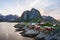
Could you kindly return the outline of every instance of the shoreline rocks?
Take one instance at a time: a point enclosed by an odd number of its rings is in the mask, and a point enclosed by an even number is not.
[[[34,37],[38,34],[35,30],[31,29],[29,30],[28,30],[22,34],[22,36],[29,37]]]
[[[26,26],[21,26],[17,27],[16,25],[15,29],[16,27],[18,31],[22,31],[20,34],[24,37],[36,38],[34,39],[37,40],[60,40],[60,31],[59,33],[60,28],[59,30],[55,30],[53,29],[52,31],[46,30],[49,32],[47,33],[46,34],[45,30],[42,30],[38,31],[38,30],[34,28],[30,28]],[[39,27],[39,29],[40,29],[40,28]]]

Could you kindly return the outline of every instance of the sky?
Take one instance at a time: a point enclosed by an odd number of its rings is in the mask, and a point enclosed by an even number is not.
[[[10,14],[15,15],[15,14],[19,16],[21,16],[23,12],[23,11],[27,10],[31,10],[33,8],[38,9],[40,11],[41,15],[51,16],[57,19],[60,19],[59,16],[60,18],[60,12],[59,14],[60,9],[59,11],[60,7],[60,0],[0,0],[0,14],[6,15]],[[57,11],[57,12],[56,13],[56,11]]]

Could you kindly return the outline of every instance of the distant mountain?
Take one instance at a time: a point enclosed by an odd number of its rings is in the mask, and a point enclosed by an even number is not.
[[[5,18],[6,21],[14,21],[19,17],[16,15],[6,15]]]
[[[57,20],[59,20],[60,18],[60,8],[56,8],[58,9],[48,10],[44,10],[44,14],[47,15],[49,15],[53,17]]]
[[[0,21],[3,21],[4,19],[4,17],[1,13],[0,15]]]
[[[31,21],[39,19],[42,20],[42,16],[41,16],[39,11],[36,9],[32,8],[30,12],[29,10],[23,12],[22,16],[20,18],[22,22],[26,21],[31,22]]]
[[[42,16],[43,20],[49,22],[57,22],[57,20],[50,16]]]
[[[14,21],[19,22],[34,22],[38,21],[42,22],[40,21],[51,22],[57,22],[53,17],[49,16],[41,16],[40,12],[36,9],[34,8],[33,7],[30,11],[28,10],[24,11],[21,16],[21,17],[16,16],[18,15],[8,15],[4,16],[0,14],[0,21],[5,21],[10,22]]]
[[[0,14],[0,21],[1,21],[5,22],[3,21],[9,22],[14,21],[19,18],[18,17],[17,15],[8,15],[4,16]]]

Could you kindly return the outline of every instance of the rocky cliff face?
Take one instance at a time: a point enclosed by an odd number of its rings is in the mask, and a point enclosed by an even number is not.
[[[29,22],[35,19],[42,19],[42,16],[41,16],[39,11],[33,8],[32,7],[31,11],[28,10],[23,12],[22,16],[21,17],[21,21],[29,21]]]
[[[23,22],[33,22],[34,20],[34,22],[38,20],[40,21],[51,22],[56,22],[56,21],[53,17],[49,16],[41,16],[40,12],[36,9],[32,8],[29,12],[29,10],[24,11],[22,15],[18,20],[18,21]]]

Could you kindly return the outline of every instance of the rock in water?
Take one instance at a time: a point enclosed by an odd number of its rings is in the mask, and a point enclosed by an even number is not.
[[[33,37],[37,35],[38,34],[35,30],[31,29],[29,30],[27,30],[24,34],[23,32],[22,36],[29,37]]]
[[[16,28],[22,28],[26,25],[21,24],[17,24],[13,26]]]
[[[15,28],[16,32],[20,31],[24,31],[23,30],[28,28],[24,25],[22,24],[21,24],[17,24],[14,26],[16,29]]]
[[[45,40],[45,38],[46,34],[44,32],[40,32],[40,34],[38,34],[35,38],[35,40]]]
[[[40,32],[35,38],[35,40],[42,40],[43,37],[43,40],[60,40],[60,36],[59,35],[60,33],[56,33],[56,35],[54,32],[54,35],[47,34],[44,32]]]

